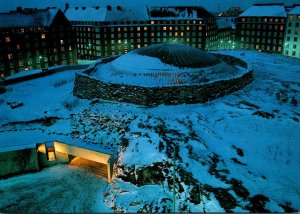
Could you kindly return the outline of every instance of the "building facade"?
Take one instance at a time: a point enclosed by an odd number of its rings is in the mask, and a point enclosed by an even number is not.
[[[255,4],[244,12],[237,18],[236,25],[236,41],[238,49],[248,49],[269,52],[278,53],[282,54],[284,40],[286,21],[287,15],[286,10],[283,4]]]
[[[130,9],[119,6],[116,7],[109,6],[105,7],[96,7],[92,8],[80,7],[70,8],[66,10],[65,15],[71,21],[76,37],[78,53],[78,57],[82,59],[95,59],[101,57],[118,55],[126,53],[134,49],[154,44],[169,43],[183,44],[207,50],[216,49],[217,45],[217,28],[215,18],[202,7],[146,7]]]
[[[300,32],[299,34],[300,26],[300,6],[295,6],[295,7],[291,9],[288,13],[285,36],[283,54],[287,56],[295,57],[300,58]]]
[[[218,39],[217,48],[219,50],[232,50],[238,48],[236,47],[235,36],[235,22],[234,24],[235,17],[217,17]]]
[[[0,14],[0,74],[6,76],[14,74],[22,70],[26,70],[44,68],[55,65],[77,63],[77,54],[75,42],[72,37],[72,28],[70,22],[67,20],[62,11],[55,8],[39,9],[25,9],[19,8],[15,11]]]

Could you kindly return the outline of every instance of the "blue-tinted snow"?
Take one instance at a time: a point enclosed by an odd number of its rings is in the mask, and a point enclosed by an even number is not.
[[[284,5],[275,5],[269,6],[271,5],[265,6],[259,6],[253,5],[255,6],[252,6],[241,14],[238,16],[243,17],[284,17],[282,18],[287,17],[286,11]]]

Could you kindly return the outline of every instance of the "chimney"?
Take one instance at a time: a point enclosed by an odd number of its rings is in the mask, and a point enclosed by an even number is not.
[[[107,10],[111,11],[112,10],[112,6],[111,5],[107,5]]]
[[[122,10],[121,6],[117,6],[117,10],[122,11]]]

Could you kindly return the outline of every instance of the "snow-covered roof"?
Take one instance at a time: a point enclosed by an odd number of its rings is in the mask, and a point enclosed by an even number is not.
[[[212,15],[206,10],[202,7],[190,6],[167,6],[165,7],[149,7],[149,11],[150,19],[154,20],[157,19],[189,19],[194,20],[201,19],[207,17],[212,17]]]
[[[239,17],[287,17],[287,14],[284,5],[254,5],[247,10],[242,13]]]
[[[50,26],[59,10],[60,9],[44,9],[46,10],[41,10],[21,11],[15,11],[7,13],[0,13],[0,28],[22,27],[26,27],[45,26]]]
[[[288,14],[300,14],[300,6],[298,6],[294,7],[290,12],[289,10]]]
[[[101,22],[105,20],[106,10],[106,8],[98,8],[100,9],[92,8],[84,8],[86,9],[80,8],[69,8],[65,13],[65,15],[69,21],[97,21]]]
[[[149,19],[146,7],[135,8],[121,7],[113,7],[111,6],[109,10],[107,7],[93,8],[69,8],[65,13],[66,17],[71,21],[93,21],[99,22],[126,21],[144,21]]]

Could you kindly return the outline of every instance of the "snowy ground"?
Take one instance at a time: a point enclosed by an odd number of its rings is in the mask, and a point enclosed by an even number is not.
[[[11,213],[26,212],[43,213],[50,212],[54,213],[71,212],[91,213],[92,212],[112,212],[103,202],[103,193],[107,187],[107,182],[90,173],[81,171],[74,166],[62,165],[58,165],[42,170],[41,172],[19,176],[5,180],[0,180],[0,212]]]
[[[0,150],[7,146],[22,144],[22,136],[27,136],[26,143],[34,143],[45,138],[65,141],[72,144],[86,142],[88,146],[99,148],[109,147],[118,152],[115,171],[116,178],[114,183],[105,190],[104,197],[99,206],[104,202],[115,211],[134,212],[138,211],[159,212],[164,209],[172,211],[172,179],[173,149],[177,144],[176,177],[176,211],[224,211],[279,212],[300,210],[300,184],[298,180],[300,176],[300,127],[299,123],[300,117],[300,60],[277,55],[247,51],[242,58],[253,64],[255,80],[244,89],[222,98],[203,104],[168,106],[149,108],[128,104],[104,101],[90,101],[78,99],[72,96],[74,72],[64,72],[7,87],[8,92],[0,96]],[[240,57],[241,51],[219,51],[222,53]],[[23,106],[12,109],[7,102],[22,102]],[[39,119],[57,117],[50,124]],[[8,198],[17,197],[12,194],[4,201],[11,201],[11,207],[18,206]],[[1,186],[12,181],[16,178],[1,181]],[[200,203],[195,200],[196,196],[201,198]],[[31,133],[35,133],[30,140]],[[201,190],[197,192],[198,185]]]

